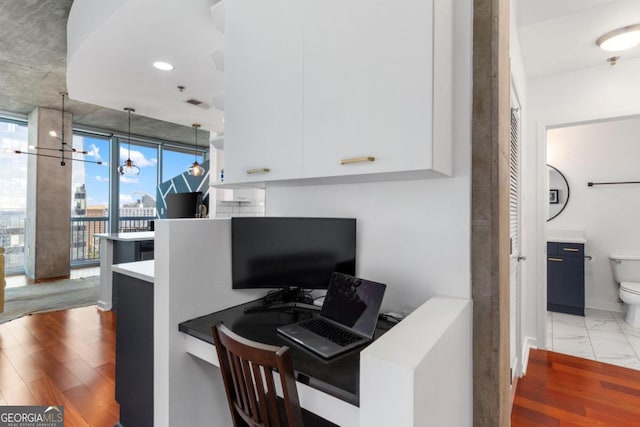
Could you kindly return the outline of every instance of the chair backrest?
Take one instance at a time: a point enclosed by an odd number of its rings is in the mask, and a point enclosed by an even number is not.
[[[269,427],[278,427],[282,426],[303,427],[302,414],[299,402],[290,351],[287,346],[277,347],[260,343],[243,338],[219,323],[212,327],[212,331],[234,426]],[[284,399],[284,409],[278,402],[274,377],[274,370],[278,371]]]

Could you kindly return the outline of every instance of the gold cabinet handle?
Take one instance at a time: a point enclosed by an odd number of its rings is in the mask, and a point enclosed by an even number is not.
[[[358,163],[367,162],[371,162],[375,161],[375,157],[369,156],[364,156],[366,157],[349,158],[340,160],[340,164],[344,165],[347,164]]]
[[[572,252],[577,252],[580,250],[576,248],[563,248],[563,251]]]
[[[250,169],[245,172],[248,174],[253,174],[266,173],[270,172],[270,169],[268,168],[257,168],[255,169]]]
[[[548,258],[549,261],[558,262],[563,262],[563,259],[559,258]]]

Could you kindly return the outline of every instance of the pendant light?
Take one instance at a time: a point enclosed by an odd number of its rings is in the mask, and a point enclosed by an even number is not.
[[[93,163],[101,165],[102,161],[96,161],[74,158],[72,154],[88,155],[88,151],[81,151],[71,147],[70,149],[65,139],[65,127],[64,123],[65,111],[65,98],[68,94],[65,92],[59,92],[62,98],[61,117],[61,134],[60,138],[55,130],[51,130],[49,133],[50,136],[57,139],[61,144],[60,148],[54,148],[34,146],[28,148],[36,150],[39,152],[33,152],[17,150],[13,150],[17,154],[25,154],[51,158],[60,159],[60,165],[65,166],[67,160],[87,162],[88,163]],[[42,151],[56,151],[60,152],[60,156],[56,155],[42,153]]]
[[[198,163],[197,158],[197,136],[198,128],[202,125],[195,123],[191,125],[195,131],[195,141],[194,160],[193,164],[188,169],[188,174],[194,176],[200,176],[204,174],[204,168]]]
[[[128,156],[127,160],[123,162],[123,164],[119,166],[118,170],[121,175],[139,175],[140,171],[140,168],[134,164],[130,157],[130,151],[131,129],[131,113],[136,111],[133,108],[127,107],[123,110],[128,112]]]

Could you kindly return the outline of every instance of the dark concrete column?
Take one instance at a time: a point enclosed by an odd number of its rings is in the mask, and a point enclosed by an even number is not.
[[[58,151],[41,149],[37,152],[58,157],[29,156],[28,167],[26,232],[25,253],[25,271],[27,276],[36,282],[60,278],[68,278],[70,273],[70,221],[71,199],[71,160],[67,160],[62,167]],[[39,108],[29,114],[28,121],[29,130],[28,139],[30,146],[57,149],[61,147],[60,140],[48,134],[53,130],[61,136],[61,111]],[[64,113],[65,141],[70,142],[72,137],[72,117],[70,113]]]
[[[509,54],[509,0],[474,0],[473,45],[472,183],[472,293],[474,304],[473,324],[474,368],[474,426],[506,426],[510,425],[509,381],[509,212],[508,208],[509,188],[509,105],[510,87]]]

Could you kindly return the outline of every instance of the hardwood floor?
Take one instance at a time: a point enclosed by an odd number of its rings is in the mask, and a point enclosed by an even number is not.
[[[512,426],[518,427],[539,426],[611,426],[640,427],[640,371],[625,368],[557,353],[540,350],[532,350],[530,356],[526,375],[518,381],[512,414]]]
[[[115,315],[111,312],[101,312],[94,306],[70,310],[32,315],[0,325],[0,405],[64,405],[66,427],[86,426],[103,427],[112,426],[119,420],[119,406],[115,400]],[[602,363],[541,350],[531,350],[526,377],[519,379],[512,413],[512,427],[543,426],[611,426],[640,427],[640,372]]]
[[[119,420],[119,406],[115,400],[115,315],[111,312],[102,312],[93,306],[62,311],[31,315],[0,325],[0,405],[64,405],[66,427],[85,426],[105,427],[114,425]]]

